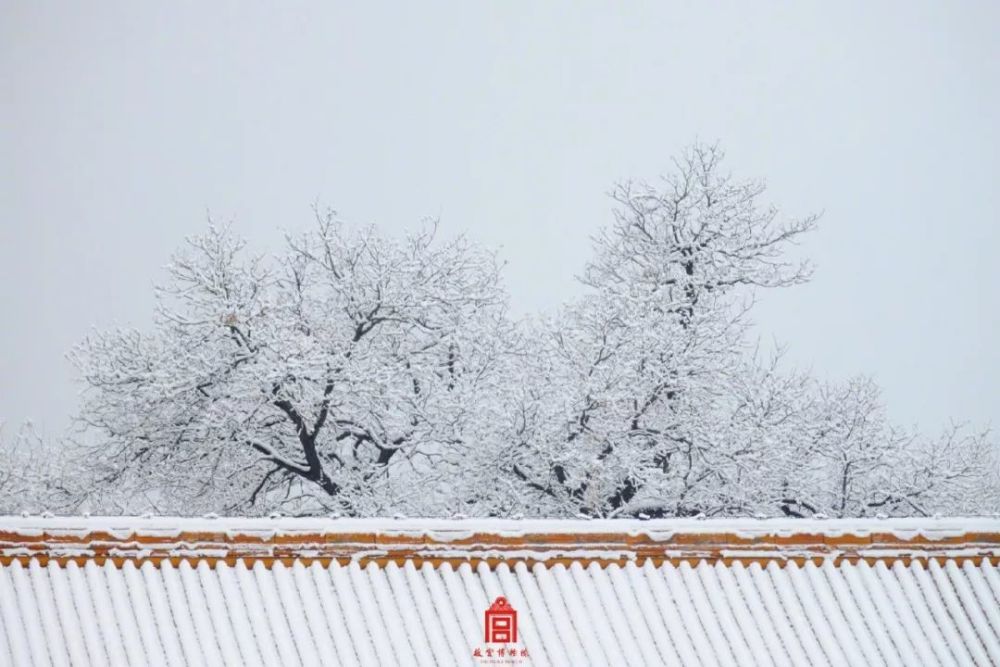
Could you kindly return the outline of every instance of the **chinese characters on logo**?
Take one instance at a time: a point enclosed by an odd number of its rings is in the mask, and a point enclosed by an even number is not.
[[[512,658],[517,656],[528,657],[528,652],[526,648],[508,647],[509,648],[502,647],[495,649],[489,647],[485,648],[478,647],[473,650],[473,657],[492,657],[495,655],[500,658],[507,656]]]

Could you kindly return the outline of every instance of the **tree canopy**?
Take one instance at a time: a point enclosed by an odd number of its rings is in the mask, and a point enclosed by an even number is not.
[[[71,502],[103,511],[256,514],[278,511],[295,514],[652,517],[710,515],[856,516],[994,512],[1000,505],[995,449],[986,434],[950,427],[936,438],[908,432],[889,423],[876,386],[863,376],[835,385],[783,368],[780,359],[758,353],[750,329],[754,294],[807,281],[812,268],[790,259],[789,247],[816,225],[816,218],[788,219],[766,201],[762,182],[736,180],[723,170],[720,149],[698,143],[674,160],[672,171],[655,183],[626,182],[613,189],[614,220],[595,237],[593,255],[581,272],[581,296],[555,313],[513,319],[495,255],[463,238],[445,240],[433,223],[404,239],[387,238],[372,227],[356,229],[330,213],[320,213],[311,232],[289,236],[278,254],[253,255],[229,227],[212,227],[177,253],[157,294],[157,314],[151,329],[94,332],[71,355],[86,388],[79,418],[87,443],[75,448],[77,479],[60,487]]]

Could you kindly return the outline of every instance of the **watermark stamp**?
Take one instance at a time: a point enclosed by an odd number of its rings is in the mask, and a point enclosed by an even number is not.
[[[472,652],[472,657],[480,664],[511,665],[522,664],[529,656],[528,649],[518,643],[518,612],[510,604],[505,597],[501,596],[496,598],[489,608],[484,611],[484,645],[475,647]]]

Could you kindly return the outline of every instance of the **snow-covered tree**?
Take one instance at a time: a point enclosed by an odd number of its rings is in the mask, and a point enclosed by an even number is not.
[[[71,450],[63,443],[49,441],[39,436],[32,424],[26,423],[16,429],[5,428],[6,424],[0,423],[0,514],[13,514],[23,512],[70,512],[76,509],[85,495],[80,473],[71,455]]]
[[[762,183],[736,182],[720,170],[721,153],[713,147],[697,145],[675,162],[676,170],[658,187],[628,182],[612,193],[618,205],[614,223],[595,239],[595,254],[581,278],[590,291],[584,298],[544,325],[535,359],[546,367],[532,370],[543,386],[538,393],[544,404],[530,410],[539,423],[527,426],[510,471],[530,488],[558,504],[572,503],[584,514],[613,515],[638,511],[656,515],[694,514],[705,509],[691,497],[697,489],[720,484],[721,465],[734,455],[726,411],[734,385],[746,380],[747,286],[774,287],[797,283],[808,277],[809,266],[784,262],[785,247],[813,226],[814,218],[781,222],[774,208],[761,205]]]
[[[873,384],[857,379],[842,387],[825,387],[807,377],[782,374],[776,363],[758,364],[747,335],[748,315],[755,290],[793,285],[808,279],[809,265],[787,261],[787,247],[814,226],[815,218],[782,221],[776,209],[762,201],[762,183],[735,181],[720,168],[723,153],[714,146],[695,145],[675,162],[676,170],[656,186],[628,183],[615,189],[615,221],[595,239],[595,254],[581,280],[591,291],[558,316],[545,321],[527,339],[535,343],[521,383],[526,389],[510,412],[517,417],[498,459],[514,483],[506,493],[507,506],[531,513],[606,516],[656,516],[776,514],[799,516],[814,514],[926,513],[946,499],[974,512],[997,508],[999,499],[990,447],[984,435],[964,436],[954,429],[937,441],[900,433],[889,425]],[[948,461],[935,475],[933,461]]]
[[[93,443],[86,451],[86,465],[100,490],[89,502],[117,511],[258,513],[262,512],[513,516],[868,515],[1000,510],[995,450],[986,436],[952,428],[934,439],[892,427],[875,386],[863,377],[838,386],[783,369],[777,358],[761,359],[748,330],[755,292],[802,283],[812,273],[809,265],[789,260],[789,246],[815,226],[815,218],[787,219],[764,200],[764,184],[736,180],[723,171],[721,150],[696,144],[675,161],[673,172],[657,184],[625,183],[614,190],[615,220],[594,239],[594,255],[582,271],[582,296],[555,314],[511,322],[495,256],[463,239],[441,242],[432,226],[402,241],[382,237],[371,227],[356,232],[332,215],[319,215],[315,231],[291,238],[276,256],[251,256],[231,230],[214,228],[189,242],[171,263],[152,332],[124,330],[93,334],[72,353],[87,387],[81,418]]]
[[[511,331],[495,258],[461,239],[437,242],[434,225],[400,242],[378,236],[372,228],[353,232],[330,214],[319,216],[316,231],[288,239],[284,254],[270,258],[250,256],[229,229],[212,228],[204,237],[192,238],[170,266],[170,282],[158,291],[157,329],[149,335],[131,329],[92,335],[73,354],[88,387],[82,419],[105,436],[94,452],[118,487],[114,492],[148,500],[158,510],[247,512],[286,507],[295,512],[335,511],[351,514],[382,513],[426,500],[434,491],[413,482],[461,443],[475,443],[491,420],[489,397],[501,390],[500,366]]]

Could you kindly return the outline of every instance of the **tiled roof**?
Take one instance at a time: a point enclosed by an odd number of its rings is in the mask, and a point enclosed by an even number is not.
[[[531,665],[931,665],[1000,664],[1000,519],[963,519],[871,521],[425,521],[0,518],[0,665],[84,665],[396,665],[506,664]],[[502,595],[517,615],[517,640],[486,643],[485,611]]]

